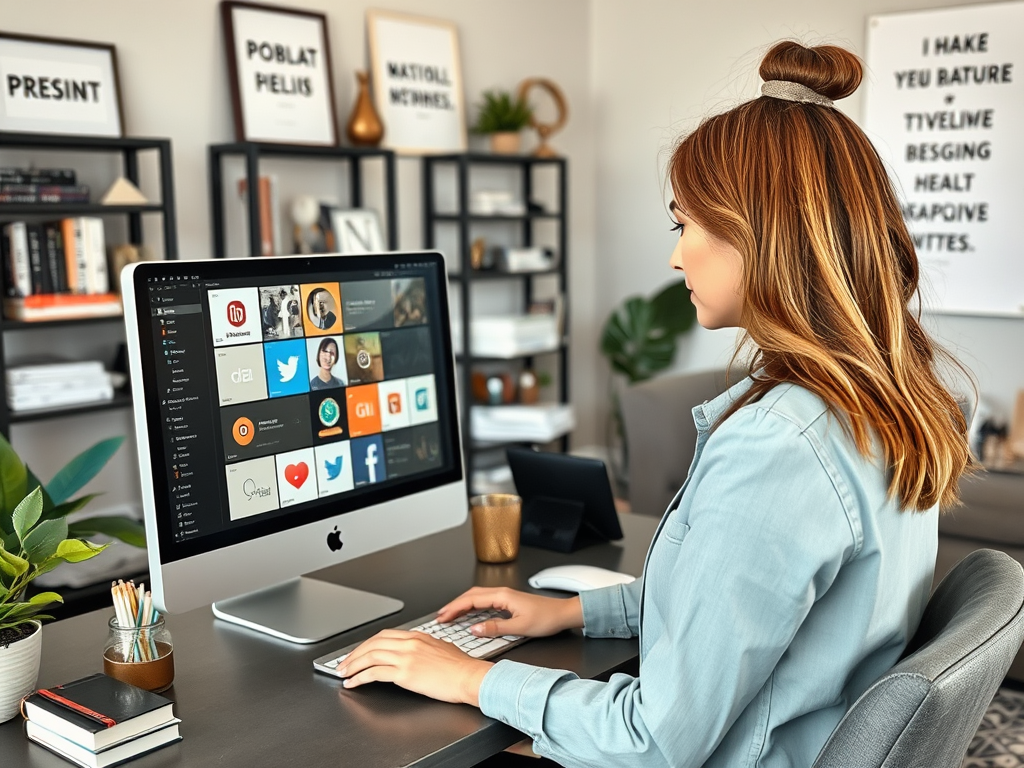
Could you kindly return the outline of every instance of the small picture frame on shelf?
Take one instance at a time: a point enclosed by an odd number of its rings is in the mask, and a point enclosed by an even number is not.
[[[457,28],[452,22],[378,10],[367,10],[367,21],[375,104],[385,127],[384,146],[403,154],[436,154],[462,152],[467,148],[466,122]]]
[[[386,250],[379,219],[376,212],[370,209],[357,209],[339,210],[331,211],[334,240],[338,253],[352,255],[382,252]]]
[[[245,141],[322,146],[335,146],[338,142],[338,134],[326,16],[322,13],[230,0],[222,0],[221,7],[234,116],[236,140]]]
[[[0,32],[0,70],[3,74],[3,87],[0,93],[0,131],[114,137],[123,137],[123,117],[115,47],[110,44],[67,39],[39,37]]]

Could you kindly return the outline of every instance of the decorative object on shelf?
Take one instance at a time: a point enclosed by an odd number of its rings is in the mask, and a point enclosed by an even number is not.
[[[523,370],[519,375],[518,384],[518,390],[519,402],[526,405],[531,405],[538,402],[540,389],[540,383],[537,374],[532,370]]]
[[[334,210],[332,220],[332,227],[335,238],[337,252],[350,255],[381,252],[385,250],[384,241],[379,219],[375,211],[368,209],[351,209],[349,210]]]
[[[384,126],[374,106],[370,93],[368,72],[362,71],[357,71],[358,92],[356,101],[347,124],[346,133],[349,142],[354,146],[378,146],[384,135]]]
[[[451,22],[376,10],[367,10],[367,19],[372,75],[376,106],[387,129],[383,144],[397,152],[411,154],[427,154],[461,152],[467,147],[466,124],[457,30]]]
[[[146,244],[139,244],[123,243],[112,247],[109,259],[112,284],[112,289],[120,295],[120,278],[123,268],[129,264],[141,261],[148,261],[156,259],[153,248]]]
[[[683,279],[671,283],[662,289],[652,298],[633,296],[626,298],[611,314],[603,327],[600,344],[601,351],[606,356],[613,371],[623,375],[629,385],[649,379],[672,364],[676,352],[678,336],[691,328],[696,318],[696,312]],[[610,383],[611,409],[609,425],[613,430],[608,439],[608,445],[619,446],[618,452],[613,449],[610,462],[615,479],[624,484],[627,474],[628,455],[618,395],[614,378]]]
[[[489,135],[491,151],[497,154],[516,154],[520,148],[520,131],[531,123],[532,111],[525,99],[521,95],[513,97],[508,91],[484,91],[482,102],[477,106],[478,114],[472,129],[475,133]]]
[[[331,146],[339,144],[326,18],[325,14],[295,9],[222,0],[221,7],[237,140]]]
[[[516,393],[515,382],[511,374],[507,373],[485,374],[479,371],[473,371],[471,382],[474,401],[481,404],[497,405],[504,404],[513,404],[516,400]]]
[[[0,32],[0,54],[4,83],[0,98],[0,131],[118,137],[123,136],[123,118],[115,49],[113,45],[83,41],[18,35]]]
[[[268,256],[281,253],[279,209],[277,190],[278,186],[276,174],[261,174],[258,179],[257,187],[258,191],[257,205],[259,242],[259,255]],[[249,215],[248,180],[241,176],[237,181],[237,189],[242,221],[242,232],[249,234],[248,219]]]
[[[478,237],[471,242],[470,255],[470,265],[473,270],[479,270],[484,268],[486,255],[486,242],[483,237]]]
[[[47,591],[26,598],[26,588],[37,577],[64,563],[81,562],[97,555],[107,547],[84,541],[85,537],[101,534],[113,537],[137,546],[145,546],[144,530],[138,521],[114,517],[99,517],[68,523],[65,517],[86,505],[93,495],[70,500],[108,461],[124,440],[119,437],[101,441],[72,460],[44,487],[17,455],[7,441],[0,436],[0,598],[0,723],[18,714],[18,701],[34,689],[39,663],[41,620],[51,617],[40,614],[46,607],[63,599],[56,593]]]
[[[101,203],[105,205],[140,205],[149,204],[148,200],[137,187],[124,177],[119,177],[108,190],[101,199]]]
[[[293,223],[293,248],[295,253],[302,254],[309,254],[321,252],[320,245],[324,239],[324,234],[320,225],[321,206],[316,198],[310,195],[299,195],[293,199],[290,212]]]
[[[554,250],[548,247],[535,246],[517,247],[499,246],[494,249],[493,260],[499,270],[511,273],[536,272],[551,270],[554,265]]]
[[[547,142],[551,135],[563,128],[568,119],[568,108],[566,99],[562,91],[553,81],[543,78],[528,78],[518,85],[517,92],[518,99],[526,100],[531,89],[537,87],[548,93],[554,102],[556,113],[555,121],[548,123],[540,122],[536,117],[536,110],[532,111],[529,123],[538,133],[540,138],[540,144],[532,154],[537,157],[555,157],[559,155]]]

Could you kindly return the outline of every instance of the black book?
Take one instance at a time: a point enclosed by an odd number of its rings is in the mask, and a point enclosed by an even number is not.
[[[39,169],[33,170],[27,169],[6,167],[0,169],[0,184],[26,184],[49,185],[76,185],[76,173],[74,169]]]
[[[51,281],[52,292],[57,293],[65,292],[68,288],[66,272],[65,253],[60,222],[49,222],[43,225],[46,250],[46,265]]]
[[[27,719],[91,751],[96,752],[142,733],[159,728],[174,721],[173,704],[169,699],[99,673],[64,685],[38,691],[25,699],[25,712]]]
[[[31,273],[32,294],[47,294],[53,292],[52,283],[49,277],[49,272],[46,268],[45,242],[42,224],[30,223],[27,227],[27,235],[29,250],[29,261]]]

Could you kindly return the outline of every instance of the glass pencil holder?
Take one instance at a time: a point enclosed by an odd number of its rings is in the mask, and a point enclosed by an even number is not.
[[[153,692],[162,692],[172,685],[174,677],[173,642],[163,617],[158,618],[155,622],[138,626],[123,626],[118,624],[117,617],[113,615],[108,622],[108,635],[103,654],[104,674],[122,681]]]

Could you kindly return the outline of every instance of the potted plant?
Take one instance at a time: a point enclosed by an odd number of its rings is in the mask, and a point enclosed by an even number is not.
[[[109,545],[86,542],[86,537],[101,534],[138,546],[145,546],[144,529],[138,521],[122,517],[96,517],[69,523],[66,516],[83,508],[96,494],[70,499],[102,468],[123,442],[123,437],[111,438],[98,443],[77,456],[44,487],[18,456],[7,440],[0,436],[0,723],[17,714],[20,700],[36,686],[41,648],[41,619],[53,618],[42,613],[48,606],[63,601],[54,591],[28,595],[27,588],[34,579],[64,563],[76,563],[92,558]]]
[[[491,148],[495,153],[512,154],[518,152],[520,144],[520,131],[529,125],[532,115],[532,110],[524,98],[513,97],[508,91],[484,91],[482,103],[477,105],[478,112],[476,122],[472,129],[476,133],[491,135]]]
[[[681,279],[668,285],[651,298],[639,296],[628,297],[608,318],[603,329],[600,343],[602,352],[608,359],[613,371],[623,375],[629,386],[648,379],[672,364],[676,352],[678,336],[688,330],[696,320],[696,309],[690,300],[685,281]],[[613,378],[610,384],[610,395],[612,406],[609,424],[613,429],[608,444],[621,446],[618,452],[613,451],[611,463],[617,482],[624,485],[628,460],[628,446],[626,445],[616,384]]]

